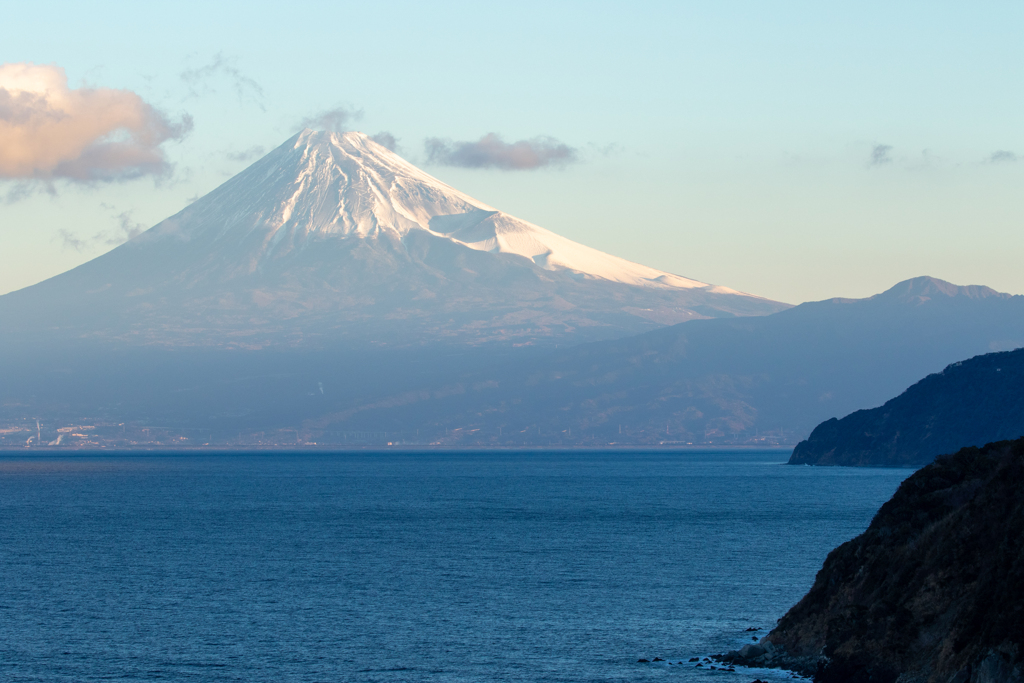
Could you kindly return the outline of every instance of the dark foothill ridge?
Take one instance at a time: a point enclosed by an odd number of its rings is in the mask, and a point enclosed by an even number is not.
[[[999,440],[1013,439],[1024,435],[1024,348],[1013,351],[987,354],[949,365],[942,372],[930,375],[878,408],[857,411],[841,419],[831,419],[818,425],[807,439],[797,444],[789,464],[908,467],[921,467],[943,453],[949,453],[963,446],[977,446]]]
[[[393,394],[384,402],[376,400],[308,422],[318,429],[344,429],[356,419],[388,430],[408,427],[442,434],[446,443],[479,444],[499,443],[510,436],[537,443],[551,435],[577,445],[743,443],[758,444],[793,443],[793,436],[805,437],[821,420],[884,402],[921,377],[972,355],[1024,346],[1024,297],[1005,294],[980,286],[959,286],[929,277],[917,277],[866,299],[835,299],[806,303],[772,315],[691,321],[626,338],[581,345],[497,364],[452,377],[442,386],[423,386],[418,393]]]

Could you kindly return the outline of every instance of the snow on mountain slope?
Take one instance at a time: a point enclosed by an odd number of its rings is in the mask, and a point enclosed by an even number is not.
[[[618,337],[692,319],[774,313],[787,305],[650,268],[595,250],[497,210],[433,178],[362,134],[303,131],[216,189],[134,239],[77,268],[26,289],[0,297],[0,337],[5,330],[59,330],[61,335],[165,345],[299,346],[357,339],[385,344],[448,341],[483,343],[577,342]]]
[[[389,232],[402,241],[411,231],[424,231],[480,251],[523,256],[545,270],[571,270],[588,277],[646,287],[703,288],[710,285],[622,259],[572,241],[540,227],[497,210],[462,193],[427,174],[361,133],[314,132],[308,128],[172,219],[157,226],[148,238],[171,237],[187,240],[212,231],[220,241],[238,241],[258,235],[261,247],[251,256],[250,267],[257,270],[265,259],[308,246],[310,236],[370,237]]]

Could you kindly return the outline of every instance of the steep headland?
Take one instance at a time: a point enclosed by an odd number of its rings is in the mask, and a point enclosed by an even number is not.
[[[1024,679],[1024,438],[964,449],[936,461],[910,476],[883,507],[863,534],[830,552],[809,593],[795,605],[761,643],[721,658],[729,662],[757,665],[783,666],[812,673],[820,683],[1013,683]]]
[[[839,420],[832,418],[815,428],[808,439],[798,444],[790,460],[791,464],[870,466],[920,466],[932,461],[939,454],[951,452],[963,446],[977,446],[994,441],[1024,436],[1024,348],[1013,351],[983,355],[950,365],[940,373],[930,375],[878,408],[857,411]]]

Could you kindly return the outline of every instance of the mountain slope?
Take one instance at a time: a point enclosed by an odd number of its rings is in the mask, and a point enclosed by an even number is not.
[[[430,341],[539,343],[552,340],[563,342],[615,337],[685,320],[724,315],[760,315],[784,309],[786,305],[659,271],[594,250],[487,206],[429,176],[359,132],[340,134],[305,130],[187,208],[120,247],[73,270],[29,288],[0,297],[0,320],[4,334],[100,338],[134,344],[258,348],[326,345],[341,340],[414,345]]]
[[[538,443],[677,442],[743,442],[765,437],[782,442],[807,435],[821,420],[882,402],[918,378],[959,359],[990,350],[1024,345],[1024,297],[998,293],[986,287],[962,287],[924,276],[901,283],[881,294],[862,300],[838,299],[804,304],[770,316],[694,321],[628,338],[585,345],[483,371],[465,374],[444,386],[421,387],[422,391],[339,409],[307,422],[308,432],[357,424],[383,429],[447,430],[450,439],[488,443],[509,439]]]
[[[1024,435],[1024,348],[1009,352],[987,354],[952,364],[939,373],[926,377],[880,407],[855,412],[839,420],[832,419],[817,426],[808,439],[798,444],[790,460],[790,464],[873,466],[922,466],[932,461],[936,456],[968,446],[979,446],[990,442],[1017,438]]]

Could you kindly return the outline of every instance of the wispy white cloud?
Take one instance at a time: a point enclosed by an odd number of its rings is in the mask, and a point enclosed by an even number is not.
[[[180,74],[181,80],[185,82],[189,89],[189,96],[198,97],[211,92],[216,92],[216,82],[226,80],[234,91],[240,101],[248,100],[265,112],[263,87],[258,82],[242,73],[233,60],[228,58],[222,53],[217,53],[209,63],[200,67],[187,69]]]
[[[993,163],[1014,162],[1018,160],[1019,158],[1014,152],[1005,150],[1000,150],[991,154],[989,161]]]
[[[893,148],[891,145],[883,144],[878,144],[873,147],[869,161],[869,166],[878,166],[892,163],[892,158],[889,154]]]
[[[117,223],[116,227],[109,231],[104,233],[100,233],[105,244],[108,245],[116,245],[132,239],[143,233],[148,228],[145,224],[134,220],[132,211],[123,211],[116,216]]]
[[[166,176],[171,168],[161,147],[167,141],[181,139],[192,129],[192,119],[186,114],[176,123],[129,90],[102,88],[69,89],[64,69],[55,65],[38,65],[30,63],[7,63],[0,66],[0,178],[41,181],[60,179],[80,182],[125,180],[145,176]]]
[[[624,147],[617,143],[611,143],[599,144],[591,142],[587,146],[592,152],[606,158],[614,157],[622,155],[625,151]]]
[[[90,240],[81,238],[68,230],[63,228],[58,230],[58,236],[62,243],[63,248],[80,252],[90,244]]]
[[[241,151],[229,151],[224,153],[225,158],[230,161],[239,162],[246,162],[263,156],[265,152],[265,147],[257,145]]]
[[[58,229],[58,237],[61,241],[63,248],[81,251],[101,246],[115,246],[123,243],[141,234],[147,229],[146,225],[135,220],[131,211],[122,211],[114,215],[115,225],[111,228],[97,233],[90,237],[82,237],[66,229]],[[106,204],[102,205],[109,210],[116,211],[112,206]]]

